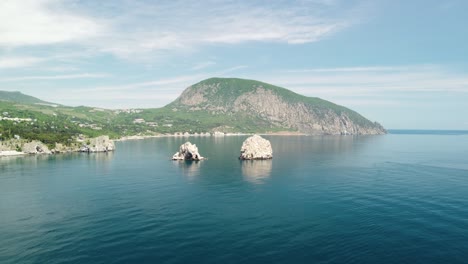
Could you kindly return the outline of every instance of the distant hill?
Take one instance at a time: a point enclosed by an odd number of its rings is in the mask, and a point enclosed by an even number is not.
[[[328,134],[332,135],[347,134],[382,134],[386,133],[385,129],[379,124],[368,120],[356,112],[347,108],[316,97],[307,97],[277,86],[253,80],[230,78],[212,78],[200,82],[189,87],[173,102],[166,106],[179,115],[190,116],[194,119],[204,121],[208,127],[215,129],[248,132],[271,132],[283,130],[319,135]],[[210,123],[210,119],[215,121]]]
[[[12,92],[8,91],[0,91],[0,101],[5,101],[23,104],[53,104],[48,102],[44,101],[32,96],[26,95],[20,92],[16,91]]]

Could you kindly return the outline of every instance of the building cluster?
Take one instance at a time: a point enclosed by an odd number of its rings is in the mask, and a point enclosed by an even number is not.
[[[137,114],[142,112],[142,110],[138,109],[118,109],[120,110],[115,110],[114,113],[117,114],[123,113],[130,114]]]
[[[134,119],[133,122],[135,124],[145,124],[151,127],[158,127],[158,123],[154,122],[148,122],[146,121],[142,118],[136,118],[138,119]]]
[[[12,118],[8,117],[1,117],[0,115],[0,121],[4,120],[7,121],[21,122],[33,122],[37,121],[36,119],[32,120],[34,119],[28,118],[20,118],[16,117]]]
[[[82,128],[90,128],[94,130],[102,130],[102,127],[101,127],[96,124],[92,124],[84,123],[86,124],[79,123],[78,126]]]

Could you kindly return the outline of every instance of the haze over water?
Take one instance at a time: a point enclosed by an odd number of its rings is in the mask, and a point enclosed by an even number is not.
[[[468,253],[468,133],[429,133],[392,131],[396,134],[380,136],[307,137],[265,136],[272,144],[275,158],[270,161],[241,161],[237,159],[244,137],[189,138],[208,159],[201,162],[174,162],[169,159],[187,138],[158,138],[117,143],[117,152],[105,154],[73,154],[0,158],[0,263],[466,263]]]

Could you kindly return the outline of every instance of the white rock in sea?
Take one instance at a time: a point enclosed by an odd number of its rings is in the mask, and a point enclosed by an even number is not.
[[[215,131],[213,134],[213,136],[218,137],[226,136],[225,135],[225,133],[219,131]]]
[[[172,158],[174,160],[190,160],[194,161],[203,160],[204,158],[199,154],[197,146],[194,144],[189,143],[191,142],[186,142],[180,146],[179,151],[174,154]]]
[[[267,140],[258,135],[253,135],[245,140],[241,148],[241,153],[239,159],[245,160],[266,159],[272,159],[273,155],[272,156],[273,151],[272,150],[271,143]]]
[[[46,145],[39,141],[34,141],[36,140],[29,142],[24,144],[22,147],[22,152],[29,154],[50,154],[52,153],[48,148]]]
[[[109,139],[109,136],[99,136],[99,137],[88,139],[85,143],[80,149],[80,152],[105,152],[114,151],[115,147],[114,142]]]

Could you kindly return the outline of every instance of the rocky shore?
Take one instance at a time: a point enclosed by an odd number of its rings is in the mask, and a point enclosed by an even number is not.
[[[190,137],[220,137],[227,136],[225,137],[234,136],[251,136],[255,133],[228,133],[220,132],[216,131],[216,132],[195,133],[191,133],[185,132],[186,133],[179,132],[171,134],[169,133],[164,134],[144,135],[125,136],[113,141],[143,140],[142,139],[154,138],[169,137],[181,137],[185,138]],[[291,131],[277,131],[279,132],[263,133],[256,133],[257,135],[280,136],[308,136],[309,134],[299,132]]]
[[[79,152],[89,152],[87,153],[94,152],[106,152],[113,151],[115,150],[115,146],[114,142],[110,140],[108,136],[99,136],[99,137],[88,139],[85,144],[84,144],[80,147]]]
[[[0,149],[0,157],[3,156],[15,156],[26,155],[26,153],[17,151],[7,150],[1,151]]]
[[[68,145],[57,143],[55,145],[51,150],[47,145],[38,140],[29,141],[21,139],[13,139],[5,141],[0,141],[0,156],[12,156],[34,154],[54,154],[58,153],[81,152],[107,152],[115,150],[115,143],[107,136],[101,136],[94,138],[89,138],[79,137],[73,142]]]

